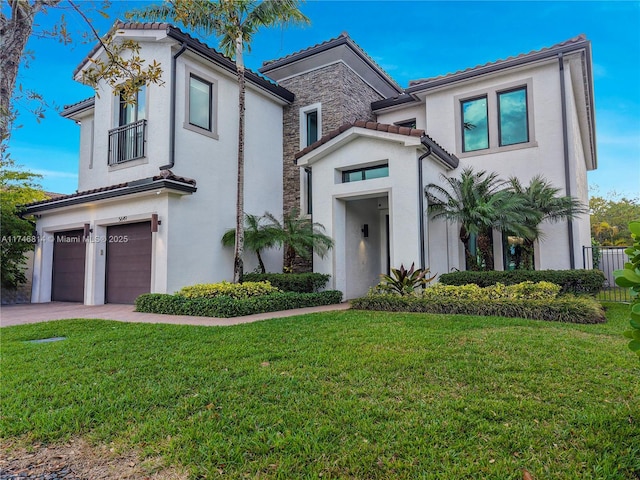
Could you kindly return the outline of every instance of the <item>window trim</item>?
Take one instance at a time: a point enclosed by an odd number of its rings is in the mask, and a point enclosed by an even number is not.
[[[218,130],[218,80],[215,78],[201,71],[186,66],[185,69],[185,94],[184,98],[185,108],[185,115],[183,124],[183,128],[217,140],[219,139]],[[210,85],[210,130],[194,124],[190,123],[190,81],[192,77],[200,81]]]
[[[454,104],[456,137],[456,150],[458,158],[466,158],[483,155],[506,152],[527,148],[538,147],[535,132],[533,92],[533,79],[529,77],[524,79],[468,92],[453,97]],[[498,94],[520,89],[526,88],[528,142],[500,146],[499,132]],[[488,122],[489,148],[480,150],[464,151],[462,139],[462,102],[483,96],[487,96]]]
[[[299,108],[299,126],[300,140],[299,145],[301,150],[308,146],[307,141],[307,123],[306,121],[308,113],[317,112],[317,129],[318,141],[322,136],[322,112],[321,103],[315,103],[304,107]]]

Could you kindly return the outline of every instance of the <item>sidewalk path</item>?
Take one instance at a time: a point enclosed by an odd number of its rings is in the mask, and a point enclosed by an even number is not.
[[[76,303],[56,302],[49,303],[12,305],[3,305],[0,309],[0,327],[27,324],[53,320],[78,318],[116,320],[126,322],[157,323],[209,326],[224,326],[240,324],[275,318],[279,318],[312,313],[349,309],[349,303],[296,309],[230,318],[201,317],[178,315],[168,315],[134,312],[134,305],[109,304],[96,306],[88,306]]]

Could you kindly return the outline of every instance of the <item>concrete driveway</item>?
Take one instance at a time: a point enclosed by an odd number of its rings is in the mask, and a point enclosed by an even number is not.
[[[316,307],[312,307],[229,318],[202,317],[154,314],[134,312],[134,305],[111,304],[96,306],[88,306],[76,303],[56,302],[48,303],[12,305],[3,305],[0,309],[0,327],[27,324],[54,320],[78,318],[116,320],[126,322],[179,324],[209,326],[226,326],[252,322],[269,319],[336,310],[345,310],[349,308],[348,303]]]

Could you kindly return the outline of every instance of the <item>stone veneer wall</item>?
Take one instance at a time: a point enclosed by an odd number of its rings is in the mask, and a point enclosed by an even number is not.
[[[384,98],[362,80],[357,74],[343,63],[337,63],[278,82],[296,95],[292,105],[285,107],[283,117],[284,142],[283,147],[284,162],[283,173],[283,206],[285,215],[295,208],[300,208],[300,169],[295,164],[294,156],[300,149],[300,130],[299,109],[317,103],[321,103],[322,130],[319,137],[347,123],[352,123],[358,120],[374,120],[374,115],[371,109],[371,102]],[[296,272],[312,271],[312,261],[297,257],[294,268]]]

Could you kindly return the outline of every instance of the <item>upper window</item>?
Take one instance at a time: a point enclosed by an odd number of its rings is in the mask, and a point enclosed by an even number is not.
[[[133,98],[127,99],[124,94],[120,94],[119,99],[119,104],[118,125],[120,126],[129,125],[145,118],[145,109],[146,87],[143,83],[133,95]]]
[[[462,117],[463,149],[464,152],[479,150],[489,148],[488,119],[487,96],[468,100],[461,102]]]
[[[493,153],[537,146],[534,129],[532,91],[532,78],[497,86],[493,87],[453,97],[456,108],[456,151],[464,157]]]
[[[187,72],[185,80],[186,84],[185,115],[184,128],[216,139],[218,138],[217,131],[217,81],[213,78],[200,72],[196,72],[187,68]]]
[[[317,103],[300,108],[299,113],[299,124],[300,150],[314,143],[321,137],[322,127],[322,116],[321,103]],[[301,169],[300,197],[300,209],[308,215],[312,215],[312,174],[311,169]]]
[[[212,83],[206,81],[192,74],[189,79],[189,118],[188,120],[190,124],[210,131],[212,130]]]
[[[342,171],[342,179],[343,183],[358,181],[368,180],[377,178],[388,177],[389,175],[389,171],[388,164],[374,166],[354,170]]]
[[[315,111],[305,112],[306,136],[306,142],[307,146],[311,145],[318,140],[318,114],[317,110],[313,110]]]
[[[527,92],[526,87],[498,93],[498,99],[500,146],[510,145],[528,142],[529,138],[528,131],[527,102]]]
[[[416,127],[416,120],[414,117],[413,119],[397,122],[393,124],[399,127],[405,127],[415,129]]]

